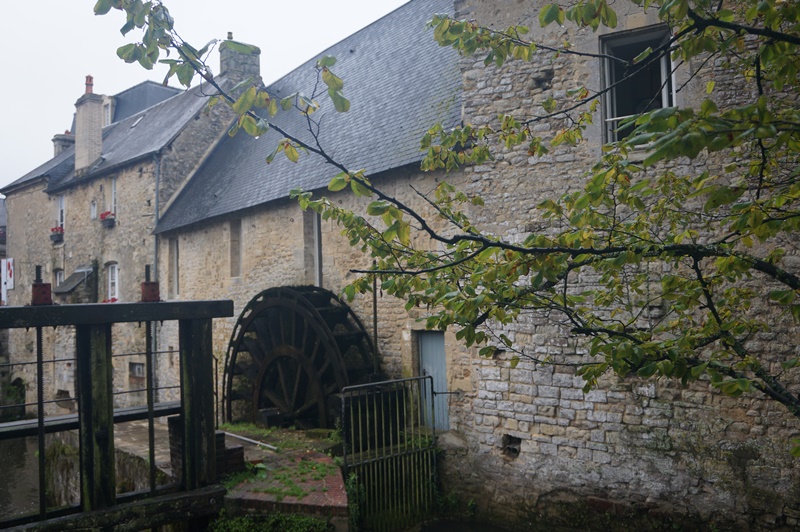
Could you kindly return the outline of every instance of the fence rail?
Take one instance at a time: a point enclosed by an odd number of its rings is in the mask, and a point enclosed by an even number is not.
[[[432,378],[425,376],[346,387],[342,392],[342,426],[344,445],[344,463],[346,479],[353,478],[358,488],[349,490],[348,497],[356,497],[362,523],[368,530],[385,531],[407,528],[417,522],[431,511],[436,493],[436,464]]]
[[[216,482],[212,346],[211,341],[211,318],[233,316],[232,301],[185,302],[129,303],[0,307],[0,329],[31,328],[36,330],[36,360],[23,362],[36,365],[36,418],[0,424],[0,440],[36,435],[38,445],[39,485],[39,510],[36,514],[0,521],[0,528],[29,524],[43,529],[79,528],[102,522],[102,526],[115,526],[128,520],[143,528],[154,526],[169,516],[188,516],[212,513],[221,507],[223,489],[210,486]],[[43,328],[73,327],[77,381],[75,399],[77,414],[49,417],[45,416],[45,405],[53,401],[44,399]],[[145,323],[144,384],[136,389],[146,394],[146,406],[114,409],[113,371],[112,336],[112,324]],[[45,491],[45,434],[78,429],[80,445],[80,505],[68,508],[48,508]],[[118,497],[115,467],[114,424],[135,419],[148,419],[150,489],[133,497]],[[180,401],[156,403],[154,380],[154,353],[152,349],[152,323],[165,321],[179,321]],[[155,486],[154,421],[157,416],[181,414],[183,425],[183,452],[181,484],[169,487],[176,491],[165,501],[162,487]],[[148,505],[158,509],[165,504],[181,511],[160,513],[147,511]],[[146,499],[127,506],[123,503],[140,496]]]

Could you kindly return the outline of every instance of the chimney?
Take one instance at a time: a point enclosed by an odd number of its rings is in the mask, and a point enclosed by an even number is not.
[[[227,40],[223,41],[219,47],[220,53],[220,74],[237,83],[244,80],[251,78],[257,82],[261,82],[260,71],[260,50],[257,46],[234,41],[232,32],[228,32]]]
[[[87,74],[86,79],[85,93],[76,101],[75,144],[75,173],[81,173],[87,169],[100,158],[102,151],[103,100],[103,96],[93,93],[93,77]]]
[[[74,145],[75,141],[75,137],[68,131],[66,131],[62,134],[55,134],[52,140],[54,147],[54,156],[58,155],[70,147]]]

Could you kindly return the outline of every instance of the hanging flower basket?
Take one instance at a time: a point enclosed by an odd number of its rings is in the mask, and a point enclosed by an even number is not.
[[[101,213],[99,217],[101,222],[104,227],[109,228],[114,227],[115,223],[115,213],[110,211],[106,211]]]
[[[64,228],[61,226],[57,226],[52,228],[51,229],[50,238],[53,243],[59,243],[63,241],[64,232]]]

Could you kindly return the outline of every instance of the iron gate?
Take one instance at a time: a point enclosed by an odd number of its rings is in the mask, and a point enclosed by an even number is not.
[[[345,387],[342,391],[342,429],[344,444],[344,470],[348,485],[348,496],[351,500],[351,511],[357,507],[359,521],[367,530],[382,531],[401,529],[414,524],[430,513],[436,492],[436,468],[434,420],[434,397],[432,377],[424,376]]]

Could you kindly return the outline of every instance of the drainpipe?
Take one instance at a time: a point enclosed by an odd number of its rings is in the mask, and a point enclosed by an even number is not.
[[[155,173],[154,224],[154,231],[159,221],[160,213],[159,199],[160,195],[161,159],[160,152],[153,155],[153,159],[155,164]],[[158,252],[159,244],[159,238],[157,234],[154,234],[154,242],[153,281],[159,283],[159,256]],[[155,357],[158,352],[158,336],[157,323],[153,322],[151,330],[153,331],[152,342],[152,351]],[[160,385],[159,380],[159,371],[153,371],[153,386],[157,391]],[[156,399],[158,394],[155,393]]]

